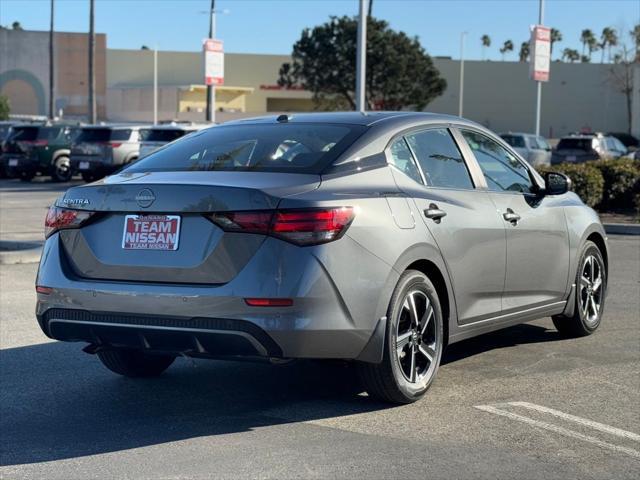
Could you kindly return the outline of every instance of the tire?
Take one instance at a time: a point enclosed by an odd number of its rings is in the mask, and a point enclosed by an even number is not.
[[[607,272],[601,252],[595,243],[587,241],[582,250],[575,279],[576,289],[574,301],[574,310],[572,316],[559,315],[551,317],[554,325],[561,335],[568,337],[580,337],[592,334],[600,325],[605,305],[607,282]]]
[[[65,156],[60,156],[53,162],[52,179],[56,182],[64,182],[69,181],[72,177],[73,173],[72,171],[69,157]]]
[[[30,182],[35,176],[33,173],[24,171],[19,173],[19,177],[21,181],[26,182]]]
[[[98,357],[105,367],[115,373],[129,377],[153,377],[162,374],[174,361],[176,357],[164,355],[151,355],[138,350],[128,349],[110,349],[97,352]]]
[[[443,350],[443,317],[438,295],[431,281],[421,271],[407,270],[401,276],[391,298],[387,312],[387,322],[382,363],[376,364],[360,362],[357,366],[362,383],[369,395],[382,401],[400,404],[408,404],[419,400],[427,391],[436,376]],[[411,313],[411,297],[418,313],[417,317],[422,317],[416,328],[414,317]]]

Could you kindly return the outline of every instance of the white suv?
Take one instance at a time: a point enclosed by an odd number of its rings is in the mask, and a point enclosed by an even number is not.
[[[510,132],[500,134],[500,137],[506,142],[518,153],[533,166],[546,165],[550,165],[551,159],[551,148],[545,138],[533,134],[521,133],[514,133]]]

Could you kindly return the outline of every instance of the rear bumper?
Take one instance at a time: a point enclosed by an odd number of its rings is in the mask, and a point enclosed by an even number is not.
[[[292,358],[355,359],[360,357],[384,313],[390,293],[383,288],[387,282],[395,285],[395,274],[388,266],[346,237],[331,245],[333,265],[321,257],[328,255],[322,250],[302,249],[275,239],[267,239],[251,260],[233,280],[225,284],[177,284],[91,280],[78,277],[69,264],[56,232],[45,244],[36,284],[53,288],[51,294],[37,294],[36,316],[45,334],[54,339],[139,348],[198,356],[218,357],[235,355]],[[294,304],[289,307],[256,307],[246,305],[244,298],[292,298]],[[367,264],[368,269],[353,269],[353,261],[358,265]],[[350,276],[345,275],[342,269],[349,270]]]

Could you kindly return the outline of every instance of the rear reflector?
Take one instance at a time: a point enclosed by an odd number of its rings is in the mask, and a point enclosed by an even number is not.
[[[54,288],[42,286],[36,286],[36,292],[42,294],[48,295],[48,294],[52,293],[53,289]]]
[[[74,210],[53,206],[51,206],[47,214],[45,222],[45,238],[47,238],[55,232],[64,229],[78,228],[90,218],[95,212],[88,211]]]
[[[245,298],[245,303],[250,306],[261,307],[287,307],[293,305],[293,300],[285,298]]]
[[[350,207],[338,207],[336,208],[264,211],[224,212],[213,214],[209,218],[224,230],[228,231],[269,235],[300,245],[313,245],[330,242],[342,236],[354,218],[354,209]]]

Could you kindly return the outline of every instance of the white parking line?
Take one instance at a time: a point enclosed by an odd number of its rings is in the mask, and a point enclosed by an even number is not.
[[[518,406],[553,415],[560,418],[593,428],[606,433],[640,442],[640,435],[624,430],[597,422],[579,417],[546,407],[526,402],[509,402],[508,405]]]
[[[479,405],[474,408],[484,411],[508,418],[569,437],[587,442],[605,449],[628,455],[635,458],[640,459],[640,451],[603,441],[595,437],[587,435],[553,424],[537,420],[505,410],[502,410],[491,405]],[[501,405],[512,405],[517,401],[510,404],[498,404]]]

